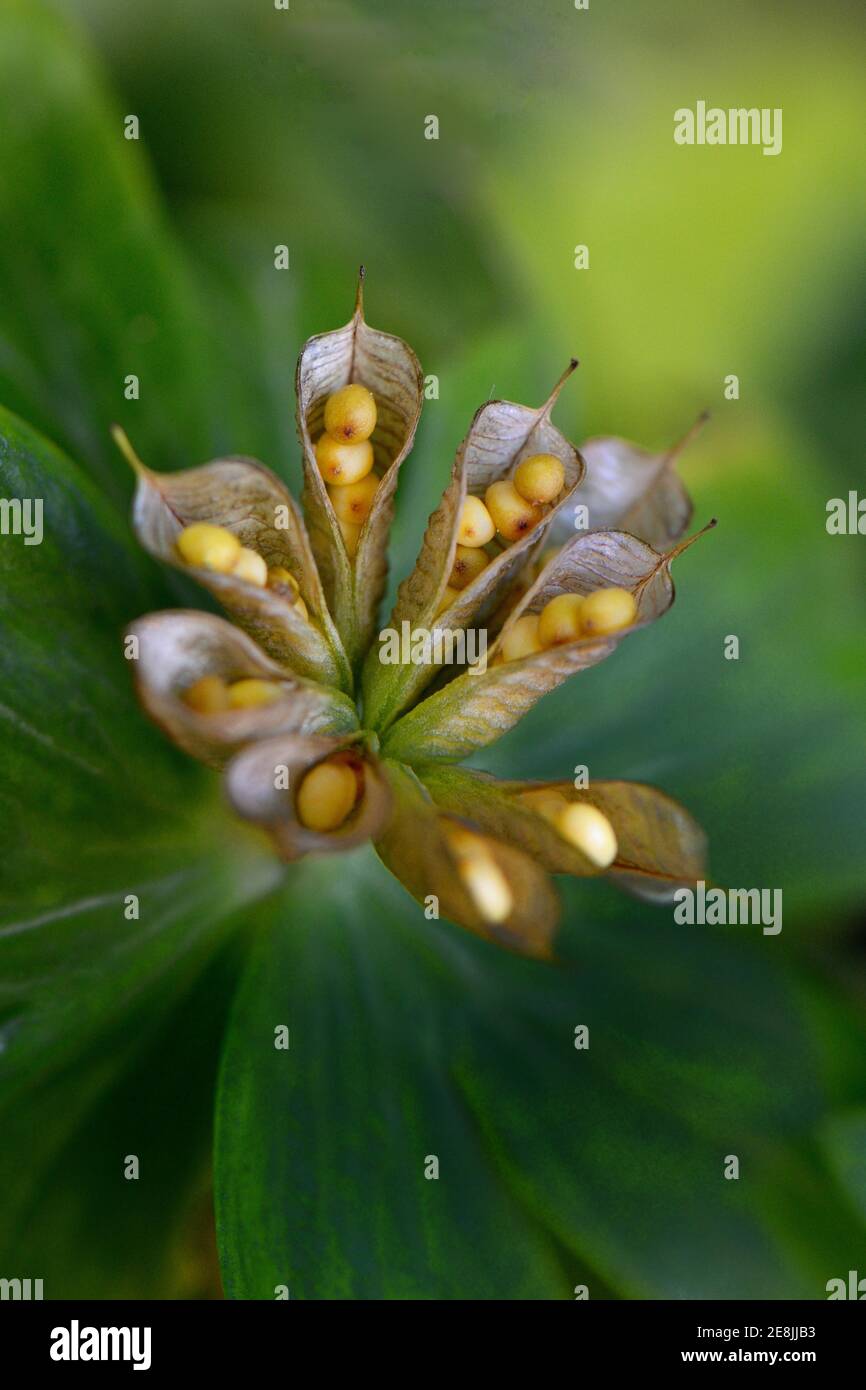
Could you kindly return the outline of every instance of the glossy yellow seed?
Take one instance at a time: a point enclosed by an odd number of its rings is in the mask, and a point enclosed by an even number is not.
[[[201,714],[209,714],[223,711],[229,708],[229,698],[228,689],[222,678],[216,675],[209,675],[201,678],[183,692],[183,700],[192,709]]]
[[[579,595],[569,594],[561,594],[550,600],[545,606],[540,616],[538,634],[542,647],[546,648],[576,640],[582,634],[581,621],[583,600]]]
[[[459,520],[457,539],[460,545],[475,548],[485,545],[493,538],[496,528],[490,513],[482,500],[474,496],[468,496],[464,501]]]
[[[268,587],[274,588],[289,587],[295,594],[299,594],[299,584],[292,574],[284,566],[275,566],[268,569],[267,579]]]
[[[504,662],[510,662],[539,652],[543,650],[539,635],[539,615],[529,614],[520,617],[503,637],[498,652]]]
[[[354,558],[357,552],[362,528],[361,524],[345,521],[338,516],[338,524],[349,557]]]
[[[462,590],[470,584],[480,575],[490,562],[488,555],[480,548],[462,545],[457,545],[454,564],[448,582],[450,587],[457,590]]]
[[[368,439],[376,426],[377,412],[375,398],[369,390],[360,384],[351,384],[333,393],[326,402],[324,416],[325,431],[334,438],[347,442],[356,442]]]
[[[542,789],[526,794],[525,798],[535,812],[551,822],[555,822],[558,816],[567,809],[568,803],[564,795],[551,789]]]
[[[618,846],[614,829],[607,817],[595,807],[585,802],[569,803],[556,815],[554,823],[559,833],[599,868],[607,868],[616,858]]]
[[[585,597],[581,611],[581,624],[584,636],[606,635],[620,630],[632,624],[637,616],[637,605],[632,593],[624,588],[613,587],[596,590]]]
[[[251,549],[242,546],[238,557],[231,571],[232,575],[246,582],[259,587],[265,587],[268,579],[267,565],[263,557]]]
[[[370,473],[359,481],[345,486],[329,486],[327,490],[336,514],[339,520],[359,525],[363,524],[369,514],[380,480],[376,473]]]
[[[184,561],[191,565],[224,573],[231,571],[241,552],[241,546],[238,538],[225,528],[214,524],[199,522],[186,527],[177,538],[177,548]]]
[[[460,827],[450,827],[446,832],[450,846],[456,857],[458,873],[474,904],[482,917],[490,923],[500,923],[506,920],[512,912],[514,904],[512,891],[504,874],[482,838]]]
[[[325,832],[334,830],[344,823],[354,806],[358,789],[357,779],[351,767],[342,762],[326,761],[316,765],[305,775],[297,793],[296,804],[298,818],[302,825],[314,831]]]
[[[437,607],[435,617],[439,617],[444,612],[453,604],[460,595],[460,590],[448,585],[445,589]]]
[[[538,505],[552,503],[562,490],[565,482],[565,471],[562,462],[557,456],[550,454],[537,454],[522,460],[515,470],[513,478],[515,488],[521,497],[531,503]]]
[[[343,486],[358,482],[372,471],[374,459],[373,450],[368,439],[354,443],[340,442],[326,433],[318,440],[315,447],[317,464],[326,483]]]
[[[518,540],[540,521],[543,514],[540,508],[529,502],[520,495],[512,481],[505,479],[493,483],[487,489],[485,495],[485,504],[492,518],[497,532],[506,540],[512,542]]]
[[[296,601],[292,606],[297,615],[307,621],[309,621],[309,614],[307,606],[304,600],[299,596]]]
[[[254,708],[269,704],[279,699],[283,691],[277,683],[259,678],[246,678],[233,682],[228,689],[229,707],[234,709]]]

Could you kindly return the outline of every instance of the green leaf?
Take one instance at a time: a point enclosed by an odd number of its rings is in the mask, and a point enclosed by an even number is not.
[[[217,795],[216,780],[179,755],[148,723],[135,701],[129,664],[124,660],[123,631],[129,620],[166,599],[159,579],[120,521],[68,459],[16,419],[0,409],[0,496],[42,504],[42,542],[28,546],[25,535],[7,534],[0,543],[0,620],[4,632],[0,650],[0,859],[4,867],[0,896],[0,947],[2,951],[0,1076],[10,1086],[61,1055],[66,1062],[105,1019],[116,1016],[177,958],[210,950],[225,916],[273,882],[275,867],[227,816]],[[138,918],[128,915],[130,894],[139,900]]]
[[[3,251],[0,266],[0,399],[64,443],[115,496],[126,496],[130,487],[107,436],[111,421],[120,419],[147,457],[162,467],[175,467],[218,452],[222,441],[214,424],[224,418],[232,387],[223,383],[219,396],[211,374],[208,325],[159,211],[142,155],[147,133],[134,140],[124,138],[124,113],[103,91],[101,79],[70,26],[53,11],[24,0],[12,0],[0,10],[0,124],[4,133],[4,174],[0,194]],[[140,399],[126,400],[125,379],[138,377]]]
[[[848,1225],[825,1174],[798,1151],[823,1111],[810,1041],[783,975],[759,950],[713,931],[685,932],[661,913],[611,900],[609,887],[583,883],[567,894],[572,911],[565,965],[553,966],[512,956],[412,909],[359,852],[335,881],[327,864],[304,867],[250,960],[228,1031],[217,1110],[217,1213],[226,1291],[235,1298],[271,1298],[280,1284],[295,1298],[569,1298],[576,1283],[588,1283],[591,1297],[822,1297],[829,1257],[843,1268],[862,1246],[863,1231]],[[741,1157],[740,1180],[722,1175],[729,1154]],[[589,1027],[589,1048],[575,1048],[575,1028]],[[289,1049],[274,1047],[278,1027],[289,1029]],[[424,1178],[431,1155],[439,1159],[439,1180]],[[804,1174],[813,1199],[803,1214]]]

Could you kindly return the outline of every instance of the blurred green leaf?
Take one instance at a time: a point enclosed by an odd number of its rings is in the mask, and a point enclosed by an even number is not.
[[[844,1226],[832,1191],[819,1201],[808,1231],[798,1231],[798,1203],[776,1192],[776,1174],[803,1165],[796,1152],[822,1112],[810,1040],[784,978],[759,952],[707,930],[686,935],[661,914],[615,906],[587,885],[568,895],[573,923],[562,943],[570,963],[561,968],[518,960],[440,923],[428,922],[359,855],[334,886],[327,865],[303,868],[249,963],[228,1031],[217,1106],[217,1212],[226,1287],[230,1297],[273,1297],[275,1285],[288,1284],[292,1298],[399,1297],[482,1298],[569,1297],[576,1282],[630,1297],[821,1297],[828,1231],[836,1260],[852,1259],[864,1234]],[[730,1153],[740,1157],[741,1180],[726,1181],[722,1170]],[[275,1048],[275,1028],[291,1032],[288,1051]],[[430,1155],[439,1158],[438,1182],[423,1175]],[[589,1027],[589,1048],[574,1046],[577,1026]]]
[[[51,1054],[69,1060],[82,1039],[106,1018],[115,1016],[173,961],[213,943],[222,919],[274,881],[274,861],[252,848],[214,800],[215,779],[178,755],[144,719],[135,700],[121,635],[128,620],[165,599],[161,584],[128,532],[83,476],[58,450],[6,412],[0,411],[0,490],[5,498],[42,502],[43,542],[29,546],[24,535],[7,534],[0,547],[0,619],[4,633],[0,649],[0,806],[3,820],[0,920],[3,976],[0,986],[0,1076],[16,1080]],[[128,894],[140,899],[137,920],[125,912]]]

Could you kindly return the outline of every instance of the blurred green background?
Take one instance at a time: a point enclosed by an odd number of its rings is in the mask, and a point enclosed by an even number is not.
[[[855,4],[692,4],[448,3],[210,0],[79,0],[57,7],[11,0],[0,16],[0,111],[5,155],[0,200],[0,401],[63,449],[70,465],[26,436],[3,460],[54,479],[67,545],[7,582],[3,676],[4,865],[0,1058],[10,1062],[0,1274],[44,1276],[53,1296],[219,1297],[210,1206],[210,1109],[218,1067],[218,1206],[227,1292],[268,1298],[283,1281],[300,1297],[566,1297],[582,1281],[595,1297],[822,1297],[826,1281],[866,1262],[866,962],[864,537],[826,535],[826,500],[866,486],[862,467],[866,197],[862,144],[864,36]],[[408,568],[474,407],[491,395],[539,403],[572,353],[582,362],[556,413],[570,438],[613,433],[662,448],[708,407],[713,418],[681,464],[700,522],[718,515],[720,527],[677,565],[678,603],[662,624],[548,699],[478,763],[511,776],[567,776],[572,767],[655,782],[686,803],[709,831],[712,875],[723,884],[784,889],[784,932],[774,939],[749,928],[674,928],[669,913],[627,903],[603,885],[565,886],[567,971],[551,976],[426,922],[363,854],[339,892],[316,865],[284,884],[222,813],[215,781],[186,766],[136,715],[114,637],[126,619],[179,596],[130,546],[125,518],[131,483],[106,433],[118,418],[152,467],[192,466],[221,451],[252,454],[298,483],[292,373],[302,340],[349,317],[358,262],[368,266],[368,320],[408,339],[439,384],[400,484],[393,579]],[[675,146],[672,113],[701,99],[711,105],[783,108],[784,151]],[[162,914],[138,942],[122,939],[100,897],[139,880],[154,885]],[[251,1059],[251,1038],[289,1017],[317,1046],[289,1077]],[[460,1176],[442,1197],[418,1179],[424,1153],[446,1151]],[[121,1183],[119,1154],[144,1151],[147,1181]],[[574,1025],[593,1029],[586,1059],[570,1049]],[[740,1183],[721,1180],[725,1154],[741,1155]],[[140,400],[123,399],[127,373],[141,377]],[[722,658],[727,634],[740,637],[740,661]],[[290,270],[274,270],[275,245],[289,246]],[[122,138],[127,114],[139,117],[140,140]],[[590,268],[574,269],[575,245],[589,246]],[[739,376],[740,400],[723,397],[728,374]]]

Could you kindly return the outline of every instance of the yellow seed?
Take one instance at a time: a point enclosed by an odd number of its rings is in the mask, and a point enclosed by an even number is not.
[[[493,483],[486,489],[485,502],[496,529],[505,540],[514,542],[519,539],[540,521],[543,514],[541,509],[522,497],[511,480],[504,479]]]
[[[274,588],[287,587],[291,589],[295,594],[299,594],[299,584],[292,574],[284,566],[275,566],[268,569],[267,579],[268,587]]]
[[[327,490],[336,514],[341,521],[362,525],[369,514],[380,480],[376,473],[371,473],[357,482],[342,486],[329,486]]]
[[[453,604],[460,595],[460,590],[459,590],[450,585],[445,588],[435,614],[437,618]]]
[[[505,876],[482,837],[460,827],[446,827],[446,836],[457,859],[458,874],[481,916],[490,923],[500,923],[506,920],[513,910],[514,903],[512,891]]]
[[[568,803],[556,816],[554,824],[561,835],[584,854],[598,868],[607,868],[616,858],[618,846],[614,829],[607,817],[595,807],[585,802]]]
[[[583,600],[578,594],[561,594],[550,600],[545,606],[540,616],[538,634],[542,647],[546,648],[576,640],[581,634],[581,619]]]
[[[325,405],[324,419],[325,431],[334,438],[348,442],[364,441],[370,437],[376,425],[377,413],[375,398],[369,390],[360,384],[351,384],[331,394]]]
[[[191,565],[224,573],[230,572],[242,551],[238,538],[225,528],[214,524],[199,522],[186,527],[177,538],[177,548],[184,561]]]
[[[373,450],[368,439],[354,443],[342,442],[325,433],[318,440],[315,447],[317,464],[326,483],[342,486],[358,482],[372,471],[374,459]]]
[[[550,454],[537,454],[526,458],[520,462],[515,470],[513,478],[515,488],[521,497],[531,503],[538,505],[552,503],[562,490],[565,482],[565,473],[563,463],[557,456]]]
[[[604,635],[618,631],[632,624],[637,616],[637,607],[633,594],[624,588],[613,587],[596,590],[584,598],[581,613],[581,624],[584,635]]]
[[[183,692],[183,700],[192,709],[201,714],[209,714],[223,711],[229,708],[229,698],[228,689],[222,678],[216,675],[208,675],[201,678]]]
[[[231,571],[232,575],[246,582],[259,587],[265,587],[268,579],[267,565],[263,557],[251,549],[242,546],[238,557]]]
[[[539,615],[530,614],[519,617],[503,638],[498,653],[506,663],[512,661],[543,651],[539,636]]]
[[[280,698],[283,692],[278,683],[260,678],[246,678],[233,682],[228,689],[229,704],[232,709],[253,708],[269,704]]]
[[[357,552],[362,528],[361,524],[345,521],[338,516],[338,524],[349,557],[354,558]]]
[[[358,782],[352,768],[342,761],[325,761],[316,765],[305,775],[297,793],[296,804],[298,818],[302,825],[314,831],[323,832],[332,831],[342,825],[354,807],[358,789]]]
[[[487,508],[481,499],[470,495],[464,501],[459,520],[457,539],[460,545],[473,548],[485,545],[493,538],[496,528]]]
[[[554,824],[557,819],[568,807],[568,803],[564,795],[549,788],[544,788],[524,794],[524,798],[535,812]]]
[[[462,590],[470,584],[480,575],[490,562],[488,555],[480,548],[471,546],[457,545],[454,564],[448,582],[450,587],[457,590]]]
[[[292,606],[297,615],[307,621],[309,621],[309,614],[307,606],[304,600],[299,596],[296,601]]]

